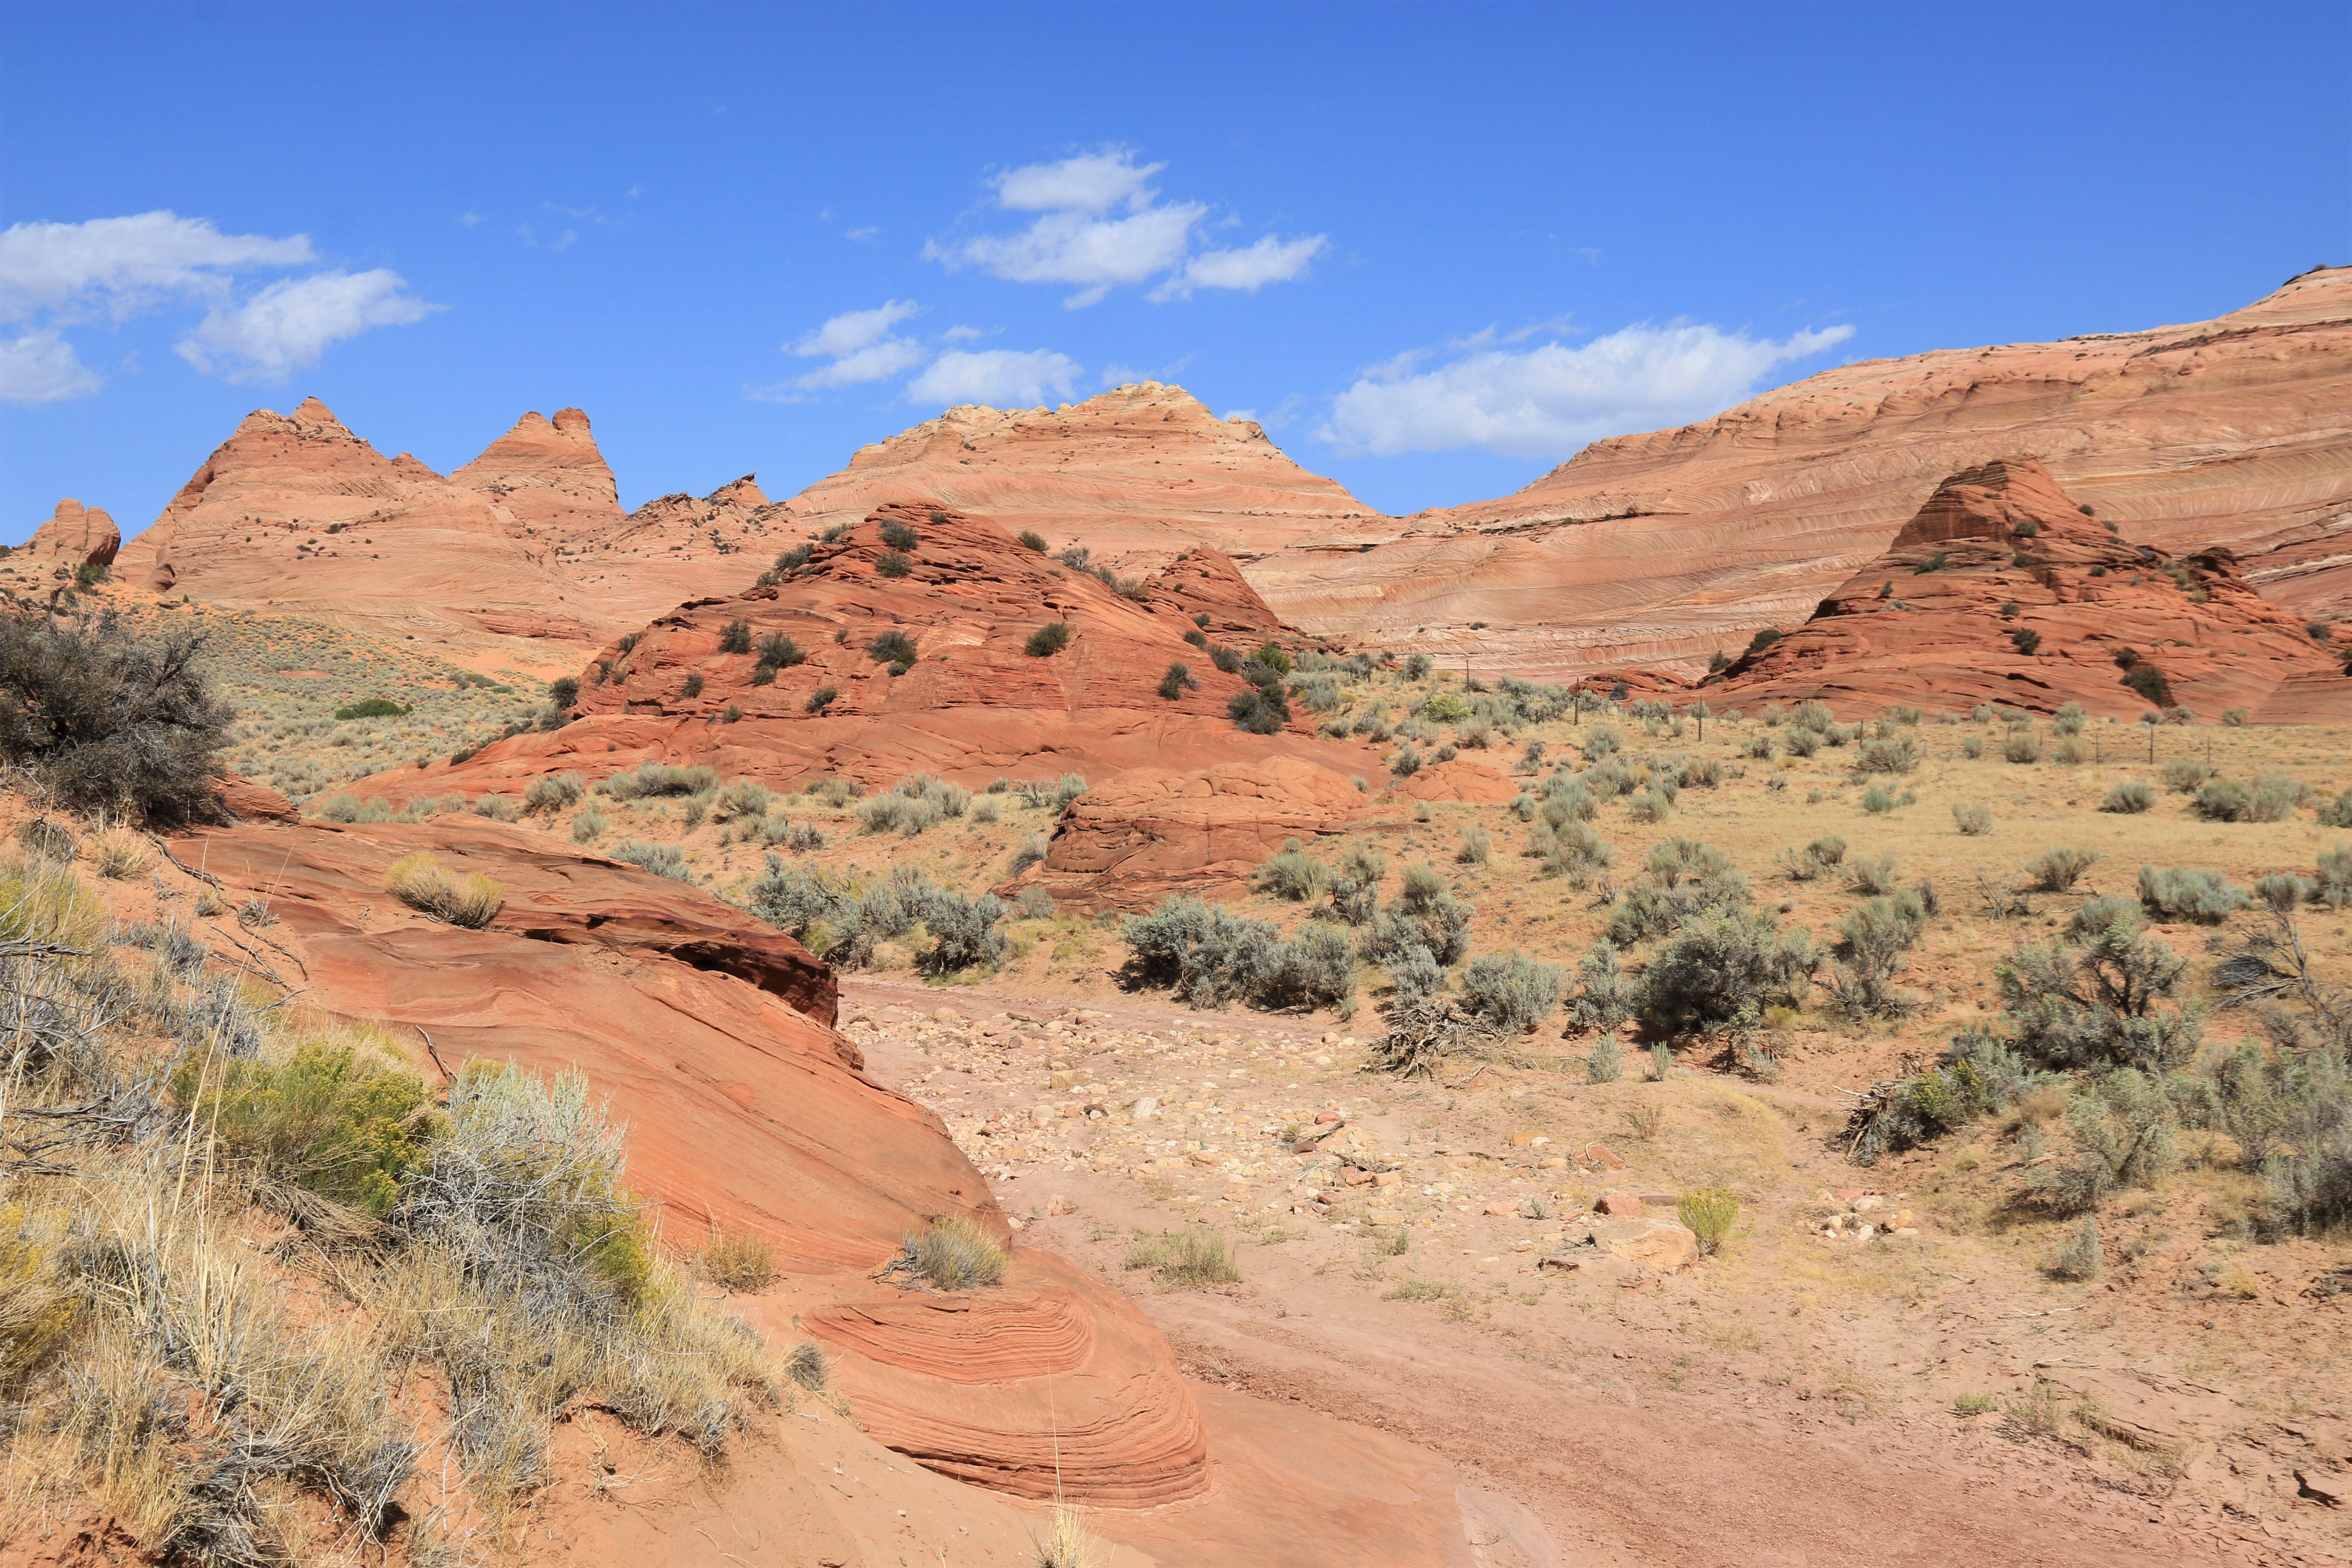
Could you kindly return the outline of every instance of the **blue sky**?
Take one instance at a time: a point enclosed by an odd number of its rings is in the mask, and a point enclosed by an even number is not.
[[[0,540],[21,541],[68,493],[142,529],[245,412],[319,395],[363,437],[448,471],[530,408],[585,407],[629,503],[755,471],[782,497],[952,401],[1064,402],[1145,375],[1184,384],[1221,414],[1252,411],[1295,458],[1392,512],[1511,491],[1595,436],[1682,422],[1843,360],[2202,319],[2248,302],[2313,263],[2352,260],[2352,9],[2343,5],[76,5],[0,7]]]

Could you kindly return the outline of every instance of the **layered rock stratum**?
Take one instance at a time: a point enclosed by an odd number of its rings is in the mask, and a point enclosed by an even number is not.
[[[1394,527],[1334,480],[1306,470],[1271,442],[1254,420],[1221,420],[1183,389],[1147,380],[1056,408],[1003,410],[966,405],[856,452],[846,468],[810,486],[793,500],[794,512],[820,527],[856,521],[887,502],[919,494],[992,521],[1008,531],[1035,531],[1056,550],[1074,544],[1154,566],[1197,540],[1243,562],[1311,542],[1385,537]]]
[[[1757,629],[1797,626],[1826,592],[1874,558],[1947,475],[2005,457],[2032,457],[2128,539],[2177,552],[2219,544],[2237,554],[2248,584],[2307,617],[2352,613],[2352,268],[2315,268],[2246,308],[2206,322],[1859,362],[1783,386],[1699,424],[1598,441],[1512,496],[1398,519],[1395,533],[1367,552],[1352,538],[1293,545],[1245,567],[1261,595],[1284,617],[1318,633],[1428,650],[1450,665],[1554,679],[1617,664],[1664,665],[1696,674],[1714,650],[1737,651]]]
[[[2073,500],[2041,462],[2021,458],[1996,462],[1948,477],[1883,554],[1823,600],[1805,626],[1738,659],[1720,678],[1721,702],[1815,699],[1857,715],[1896,702],[1948,711],[1989,702],[2045,714],[2072,700],[2095,717],[2127,718],[2179,707],[2210,722],[2237,708],[2253,723],[2337,722],[2352,711],[2352,679],[2343,669],[2348,652],[2316,636],[2301,616],[2266,600],[2246,583],[2231,551],[2218,545],[2179,555],[2127,540]]]
[[[578,720],[560,729],[503,739],[450,770],[392,771],[354,785],[362,795],[515,792],[534,777],[573,769],[602,775],[643,761],[705,766],[781,788],[835,775],[882,786],[919,771],[967,785],[1076,772],[1096,779],[1144,765],[1180,770],[1280,755],[1313,756],[1328,766],[1377,777],[1383,766],[1370,745],[1318,737],[1303,709],[1274,734],[1244,732],[1227,713],[1244,681],[1214,667],[1212,647],[1246,646],[1279,624],[1231,568],[1196,545],[1165,574],[1134,583],[1131,595],[1016,541],[993,523],[934,504],[895,503],[811,546],[804,560],[728,596],[692,601],[600,650],[579,677]],[[1197,603],[1213,627],[1249,629],[1246,637],[1203,630],[1184,609]],[[1032,652],[1032,639],[1056,626],[1066,641]]]

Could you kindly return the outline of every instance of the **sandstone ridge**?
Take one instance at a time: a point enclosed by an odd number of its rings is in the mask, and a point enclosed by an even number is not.
[[[85,508],[79,500],[68,498],[58,500],[52,514],[14,554],[35,563],[55,563],[63,566],[110,565],[116,558],[121,544],[121,533],[107,511],[95,508]]]
[[[2240,557],[2245,582],[2301,616],[2352,614],[2352,268],[2315,268],[2246,308],[2206,322],[1857,363],[1801,379],[1696,425],[1597,441],[1514,495],[1401,519],[1377,548],[1359,554],[1354,543],[1296,546],[1248,566],[1255,587],[1280,614],[1312,631],[1372,644],[1427,648],[1445,663],[1551,679],[1613,664],[1663,665],[1696,675],[1715,649],[1737,650],[1756,630],[1796,625],[1831,587],[1874,559],[1946,475],[2004,457],[2032,457],[2127,539],[2179,552],[2219,543]]]
[[[2344,654],[2319,644],[2299,616],[2268,602],[2245,583],[2230,551],[2216,547],[2179,557],[2131,542],[2086,513],[2037,460],[2013,458],[1950,475],[1895,536],[1888,551],[1823,600],[1805,626],[1741,657],[1718,679],[1722,702],[1817,699],[1858,716],[1898,701],[1944,712],[1991,702],[2045,714],[2072,700],[2096,717],[2135,719],[2152,709],[2184,707],[2209,722],[2234,707],[2254,722],[2320,722],[2352,713],[2352,680],[2343,673]]]

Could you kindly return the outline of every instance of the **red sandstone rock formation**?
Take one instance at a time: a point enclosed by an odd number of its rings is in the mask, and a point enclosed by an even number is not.
[[[574,562],[583,584],[607,596],[623,620],[640,625],[689,600],[731,594],[748,586],[784,548],[814,536],[785,503],[769,501],[751,474],[698,499],[680,491],[647,501]]]
[[[2183,705],[2209,721],[2231,707],[2246,709],[2255,722],[2340,721],[2352,711],[2352,679],[2307,633],[2302,617],[2266,601],[2244,583],[2229,551],[2215,548],[2179,558],[2126,540],[2084,512],[2039,462],[2019,458],[1961,472],[1946,479],[1882,557],[1824,599],[1809,623],[1726,670],[1716,703],[1817,698],[1854,715],[1897,701],[1946,711],[1991,702],[2046,713],[2073,700],[2095,715],[2134,719],[2153,706]]]
[[[1089,790],[1067,809],[1034,877],[1061,905],[1085,910],[1150,909],[1172,892],[1224,900],[1242,897],[1252,871],[1287,839],[1339,832],[1365,807],[1365,796],[1345,774],[1311,761],[1280,757],[1225,763],[1190,773],[1141,767]]]
[[[1221,421],[1182,389],[1146,381],[1055,409],[1004,410],[967,405],[857,452],[847,468],[810,486],[793,500],[793,511],[818,527],[856,521],[884,503],[921,496],[989,519],[1010,532],[1035,530],[1056,550],[1081,543],[1123,567],[1155,566],[1196,540],[1244,561],[1295,543],[1349,537],[1360,527],[1375,539],[1393,530],[1337,482],[1307,472],[1273,445],[1254,421]]]
[[[391,629],[486,632],[591,642],[602,639],[616,623],[571,580],[555,554],[562,538],[511,510],[500,490],[451,483],[406,453],[387,460],[313,397],[285,416],[264,409],[248,416],[180,490],[157,521],[123,548],[117,569],[134,583],[223,605]],[[542,471],[590,474],[579,451],[586,428],[583,419],[575,436],[547,427],[576,466],[565,470],[551,456]],[[551,482],[525,490],[534,504],[559,494]],[[580,498],[549,502],[559,513]],[[515,476],[527,467],[509,450]]]
[[[120,531],[107,512],[68,498],[58,501],[52,518],[42,524],[26,542],[9,553],[16,559],[68,566],[111,564],[122,544]]]
[[[2249,584],[2301,616],[2352,615],[2352,268],[2306,273],[2253,305],[2204,323],[1857,363],[1781,387],[1698,425],[1599,441],[1515,495],[1401,519],[1402,531],[1365,554],[1349,542],[1301,542],[1248,566],[1253,584],[1284,617],[1313,632],[1435,652],[1444,663],[1555,679],[1608,664],[1666,664],[1696,675],[1712,650],[1737,651],[1757,629],[1798,624],[1828,589],[1871,561],[1946,475],[2008,455],[2036,458],[2127,539],[2179,552],[2220,543],[2239,554]]]
[[[1506,803],[1520,793],[1519,788],[1493,763],[1463,755],[1453,760],[1424,766],[1409,776],[1394,782],[1384,794],[1390,799],[1413,801],[1454,801],[1481,804]]]
[[[531,410],[474,459],[448,476],[451,485],[488,493],[530,531],[572,546],[604,538],[625,521],[618,503],[616,481],[593,438],[587,416],[579,408],[563,408],[551,420]]]
[[[581,720],[557,731],[518,736],[488,747],[454,771],[394,770],[354,785],[363,795],[513,790],[538,774],[586,766],[602,774],[647,760],[701,763],[782,787],[829,773],[882,784],[919,770],[973,785],[1001,775],[1033,777],[1076,770],[1097,779],[1134,766],[1201,767],[1240,758],[1307,754],[1368,774],[1381,767],[1370,747],[1319,739],[1302,711],[1277,735],[1249,735],[1228,718],[1227,701],[1244,688],[1183,635],[1206,636],[1162,604],[1187,603],[1180,594],[1146,589],[1141,602],[1015,542],[990,522],[920,502],[885,507],[771,584],[684,605],[628,640],[609,645],[582,675]],[[1028,639],[1056,622],[1069,634],[1059,652],[1030,654]],[[1225,606],[1229,622],[1267,624],[1272,616],[1234,595]],[[912,528],[920,542],[901,552],[884,543],[884,528]],[[1191,683],[1161,695],[1170,667],[1181,663]],[[906,637],[917,657],[901,664],[888,637]],[[762,652],[780,637],[790,649],[782,664]],[[1213,563],[1193,562],[1202,582],[1221,578]],[[885,575],[886,555],[905,561],[904,576]],[[740,651],[729,651],[730,627],[741,622]]]

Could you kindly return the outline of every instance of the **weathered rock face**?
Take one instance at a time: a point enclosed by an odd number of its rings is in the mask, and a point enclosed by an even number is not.
[[[519,736],[488,747],[455,771],[383,774],[354,786],[363,791],[511,790],[533,776],[583,765],[606,773],[645,760],[699,763],[784,788],[828,773],[881,784],[920,770],[967,784],[1078,771],[1093,778],[1142,765],[1201,767],[1244,756],[1316,755],[1370,773],[1379,763],[1370,747],[1318,739],[1302,710],[1281,733],[1258,737],[1238,730],[1225,710],[1244,683],[1216,669],[1204,650],[1183,640],[1192,621],[1024,547],[989,522],[919,502],[885,507],[771,584],[684,605],[629,640],[610,644],[582,675],[581,720],[556,732]],[[1028,639],[1055,622],[1069,633],[1058,653],[1031,655]],[[898,551],[884,542],[884,530],[912,529],[920,541]],[[1160,694],[1171,666],[1182,663],[1191,683]],[[886,556],[906,562],[904,576],[885,575]]]
[[[1364,808],[1365,798],[1346,775],[1313,762],[1283,757],[1225,763],[1189,773],[1142,767],[1091,789],[1066,810],[1035,878],[1059,903],[1091,912],[1108,909],[1149,909],[1173,892],[1221,900],[1240,897],[1257,865],[1282,847],[1284,840],[1339,832]]]
[[[885,503],[920,495],[992,521],[1009,532],[1035,530],[1056,550],[1081,543],[1129,570],[1160,563],[1195,540],[1244,561],[1297,542],[1348,537],[1360,526],[1373,539],[1391,531],[1379,516],[1333,480],[1308,473],[1273,445],[1254,421],[1221,421],[1182,389],[1145,381],[1055,409],[1004,410],[967,405],[857,452],[847,468],[807,488],[793,502],[795,513],[820,527],[856,521]]]
[[[1268,607],[1229,557],[1214,548],[1201,544],[1188,549],[1149,580],[1147,603],[1196,626],[1214,638],[1246,642],[1295,635]]]
[[[572,546],[604,538],[624,523],[614,477],[593,437],[588,416],[579,408],[564,408],[551,420],[531,410],[474,459],[448,476],[452,485],[488,493],[530,531]]]
[[[1695,675],[1713,650],[1737,651],[1756,630],[1798,625],[1824,593],[1874,559],[1946,475],[2006,456],[2033,457],[2128,539],[2178,552],[2221,543],[2238,554],[2249,583],[2300,616],[2352,614],[2352,268],[2306,273],[2252,306],[2205,323],[1858,363],[1801,380],[1695,426],[1599,441],[1513,496],[1400,519],[1402,531],[1365,554],[1349,542],[1301,542],[1246,568],[1276,611],[1309,631],[1436,652],[1444,664],[1553,679],[1612,664],[1664,663]]]
[[[330,1009],[415,1036],[415,1060],[429,1072],[478,1055],[550,1075],[578,1068],[627,1130],[632,1186],[667,1209],[675,1234],[705,1224],[750,1228],[773,1240],[793,1311],[845,1355],[840,1369],[870,1436],[942,1474],[1029,1498],[1054,1496],[1056,1452],[1068,1496],[1138,1507],[1198,1495],[1209,1482],[1203,1426],[1164,1340],[1127,1300],[1057,1259],[1016,1251],[1003,1288],[942,1298],[877,1285],[872,1275],[909,1231],[949,1214],[1010,1234],[984,1183],[933,1114],[866,1078],[857,1048],[834,1031],[834,975],[792,940],[707,894],[504,826],[445,817],[428,825],[356,827],[249,824],[188,836],[175,853],[219,879],[230,899],[265,898],[277,918],[266,963],[300,965],[299,983]],[[383,889],[391,861],[413,850],[431,851],[455,874],[482,872],[506,886],[505,905],[484,931],[463,931],[410,912]]]
[[[2343,655],[2326,652],[2306,632],[2302,617],[2267,601],[2246,584],[2226,549],[2178,557],[2124,539],[2080,510],[2041,463],[2020,458],[1951,475],[1897,535],[1888,552],[1827,597],[1806,626],[1734,664],[1717,681],[1725,702],[1815,698],[1858,715],[1896,701],[1945,710],[1993,702],[2046,713],[2072,700],[2096,716],[2136,718],[2151,707],[2185,706],[2209,721],[2235,706],[2259,722],[2338,721],[2352,710],[2352,681],[2340,674]]]
[[[1518,787],[1495,763],[1465,755],[1447,762],[1429,764],[1391,784],[1383,793],[1386,799],[1404,801],[1455,801],[1480,804],[1506,803],[1520,793]]]
[[[285,416],[264,409],[248,416],[180,490],[158,521],[122,549],[117,570],[141,585],[190,594],[207,602],[390,628],[443,627],[594,643],[616,623],[571,581],[555,552],[563,539],[511,510],[499,491],[452,483],[405,453],[386,459],[313,397]],[[577,442],[557,431],[558,445],[576,454]]]
[[[111,564],[122,544],[120,531],[108,513],[97,508],[86,508],[78,500],[69,498],[58,500],[51,519],[44,522],[26,543],[11,553],[14,557],[37,563],[52,562],[68,566]]]
[[[659,497],[639,507],[573,563],[583,584],[606,596],[621,618],[640,625],[688,601],[731,594],[750,584],[782,549],[814,535],[785,504],[768,500],[750,474],[698,500],[682,492]]]

